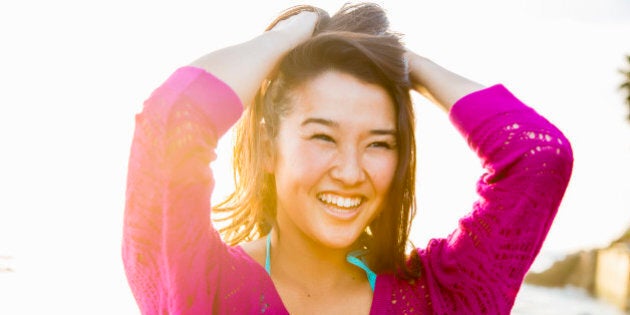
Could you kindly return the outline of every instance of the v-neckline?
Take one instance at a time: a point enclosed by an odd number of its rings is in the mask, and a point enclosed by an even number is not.
[[[255,271],[259,273],[263,273],[265,279],[273,290],[272,290],[275,297],[280,303],[282,310],[288,314],[288,311],[273,281],[263,265],[262,265],[255,259],[246,251],[239,245],[232,247],[241,252],[243,257],[256,266]],[[381,277],[377,275],[376,277],[374,290],[373,291],[369,314],[375,314],[375,304],[377,293],[383,289],[379,285],[379,280]]]
[[[365,272],[370,286],[373,292],[374,292],[377,275],[370,269],[364,261],[360,258],[358,258],[367,251],[363,250],[357,250],[347,254],[346,259],[347,262],[361,269]],[[265,263],[264,268],[268,275],[271,276],[271,263],[270,259],[271,251],[271,234],[269,232],[265,238]]]

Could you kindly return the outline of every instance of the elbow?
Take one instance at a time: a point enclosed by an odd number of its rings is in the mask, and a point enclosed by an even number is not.
[[[561,133],[557,140],[558,144],[553,151],[554,157],[553,156],[554,163],[560,175],[566,179],[567,185],[571,176],[574,162],[573,150],[570,141]]]
[[[533,140],[528,147],[530,149],[523,155],[531,160],[526,162],[533,173],[532,175],[542,175],[542,177],[547,177],[544,175],[549,175],[563,182],[564,186],[567,185],[571,176],[574,162],[573,152],[571,144],[567,137],[559,129],[553,128],[547,132],[543,132],[536,134],[532,132],[526,133],[526,137]]]

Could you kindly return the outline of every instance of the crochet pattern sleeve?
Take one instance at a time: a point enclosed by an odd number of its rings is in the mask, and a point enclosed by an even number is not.
[[[556,213],[570,178],[573,161],[572,152],[569,142],[559,130],[532,109],[523,104],[500,84],[468,95],[457,102],[451,110],[450,118],[479,157],[486,172],[477,183],[478,198],[469,214],[460,220],[458,227],[448,238],[431,240],[426,249],[419,252],[423,264],[432,307],[438,314],[509,314],[524,277],[541,247]]]
[[[211,312],[218,287],[216,280],[220,261],[230,261],[229,250],[211,226],[210,217],[210,195],[214,183],[209,164],[215,157],[214,151],[218,138],[240,117],[242,106],[236,94],[220,80],[200,69],[185,67],[178,70],[145,101],[143,110],[136,118],[136,127],[129,159],[123,239],[123,260],[128,280],[142,314],[203,314]],[[217,263],[208,263],[210,258]]]

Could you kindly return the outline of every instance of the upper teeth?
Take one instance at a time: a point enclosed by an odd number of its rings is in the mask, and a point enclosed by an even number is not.
[[[361,197],[357,197],[349,198],[339,196],[330,194],[318,194],[318,199],[323,202],[339,207],[344,208],[352,208],[357,207],[361,203],[362,199]]]

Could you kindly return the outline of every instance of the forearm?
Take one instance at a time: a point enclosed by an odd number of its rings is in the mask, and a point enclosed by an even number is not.
[[[191,65],[197,67],[204,69],[219,78],[234,90],[245,107],[249,106],[252,102],[258,89],[263,81],[272,70],[280,59],[293,45],[284,39],[283,35],[278,32],[271,31],[262,34],[254,39],[207,54],[192,63]]]
[[[407,55],[410,71],[410,78],[412,82],[414,90],[433,101],[447,111],[450,111],[451,107],[460,99],[464,96],[484,88],[484,86],[478,83],[463,77],[444,68],[424,57],[418,55],[412,52],[408,52]]]
[[[317,13],[304,11],[279,22],[270,30],[244,43],[222,49],[203,56],[190,65],[201,68],[211,73],[227,84],[239,97],[244,107],[248,107],[253,101],[257,91],[263,82],[285,54],[298,45],[311,37],[318,18]]]

